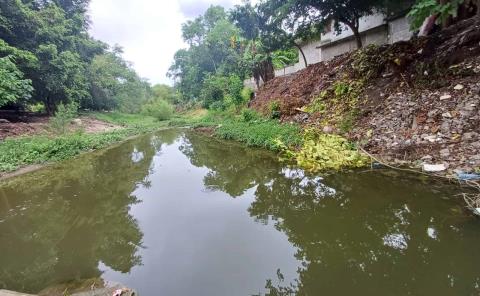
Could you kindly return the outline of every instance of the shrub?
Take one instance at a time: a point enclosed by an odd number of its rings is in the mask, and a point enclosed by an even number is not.
[[[281,115],[280,109],[280,105],[278,101],[271,101],[268,107],[268,113],[270,118],[273,119],[279,119]]]
[[[314,172],[335,170],[339,170],[347,168],[358,168],[367,165],[369,159],[364,155],[357,151],[354,145],[341,136],[336,135],[324,134],[312,129],[310,129],[305,131],[303,138],[303,144],[300,151],[290,150],[287,146],[283,146],[282,150],[289,156],[295,159],[299,165],[307,170]]]
[[[172,117],[174,109],[173,106],[164,100],[156,100],[154,101],[144,105],[142,108],[142,114],[148,115],[156,118],[157,120],[162,121],[170,119]]]
[[[242,110],[240,115],[242,120],[245,122],[250,122],[254,120],[260,119],[260,115],[255,111],[251,109],[246,108]]]
[[[244,87],[241,92],[241,96],[244,103],[247,103],[252,100],[252,99],[254,95],[254,91],[253,89],[248,87]]]
[[[60,103],[57,107],[57,109],[53,117],[51,117],[49,123],[50,127],[55,133],[60,134],[65,134],[68,130],[68,128],[71,122],[78,114],[78,105],[76,102],[72,102],[67,104]]]
[[[282,146],[279,145],[280,142],[289,147],[300,145],[301,139],[300,127],[294,124],[281,124],[276,121],[268,120],[264,120],[257,122],[245,122],[237,121],[225,122],[215,130],[217,136],[224,139],[235,140],[248,144],[246,145],[266,148],[272,150],[281,150]]]

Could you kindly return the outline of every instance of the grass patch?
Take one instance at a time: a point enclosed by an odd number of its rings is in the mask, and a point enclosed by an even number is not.
[[[144,133],[152,132],[168,124],[166,122],[162,123],[152,117],[139,115],[116,113],[94,113],[93,116],[101,120],[120,125],[124,127],[113,131],[95,134],[88,134],[81,132],[77,132],[53,137],[45,135],[7,139],[0,143],[0,172],[8,172],[13,171],[22,166],[34,164],[40,164],[67,159],[86,151],[90,151],[106,147],[132,136]]]
[[[282,124],[273,120],[264,120],[260,121],[250,121],[252,122],[235,121],[225,122],[218,127],[214,133],[219,137],[225,139],[243,142],[250,146],[261,147],[272,150],[280,150],[281,148],[279,141],[289,147],[297,147],[301,142],[301,130],[299,126],[294,124]]]
[[[99,120],[126,127],[135,128],[155,127],[163,124],[154,117],[140,114],[129,114],[117,112],[106,112],[104,113],[98,112],[88,114]]]

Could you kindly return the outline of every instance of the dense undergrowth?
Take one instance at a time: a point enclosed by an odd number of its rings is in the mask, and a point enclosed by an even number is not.
[[[99,149],[121,141],[129,137],[143,133],[151,132],[167,125],[167,122],[159,122],[155,118],[146,116],[129,114],[115,113],[95,113],[92,115],[99,119],[119,125],[123,127],[112,131],[95,134],[88,134],[81,131],[82,130],[55,136],[46,134],[28,137],[14,138],[7,139],[0,143],[0,172],[8,172],[13,171],[22,166],[36,164],[40,164],[62,160],[70,158],[83,152]]]
[[[191,111],[170,122],[170,125],[188,125],[194,127],[213,127],[213,135],[222,139],[240,141],[250,146],[261,147],[281,153],[281,158],[296,162],[300,167],[313,172],[319,172],[362,167],[368,164],[368,158],[357,150],[356,146],[341,136],[325,134],[315,129],[309,129],[303,130],[300,125],[292,123],[282,123],[278,120],[266,118],[248,108],[235,115],[223,112],[213,111]]]

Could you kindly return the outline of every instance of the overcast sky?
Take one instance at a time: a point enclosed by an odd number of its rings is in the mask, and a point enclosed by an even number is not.
[[[242,0],[171,0],[167,1],[151,0],[91,0],[90,15],[92,23],[91,32],[95,38],[99,39],[111,45],[118,44],[124,48],[124,58],[133,63],[135,69],[141,76],[148,79],[152,83],[162,83],[171,84],[170,80],[165,76],[172,62],[174,53],[182,47],[186,47],[181,38],[181,24],[187,20],[202,14],[211,4],[218,4],[228,8],[236,4],[240,4]]]

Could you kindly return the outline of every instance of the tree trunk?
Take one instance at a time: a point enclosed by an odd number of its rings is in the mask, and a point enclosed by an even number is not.
[[[351,28],[354,35],[357,46],[357,49],[359,49],[363,47],[363,45],[360,32],[359,33],[359,28],[355,26],[352,26]]]
[[[477,0],[476,3],[477,12],[477,16],[480,16],[480,0]]]
[[[301,46],[294,42],[294,46],[297,47],[302,56],[304,61],[305,67],[308,67],[308,65],[306,57],[301,47]]]

